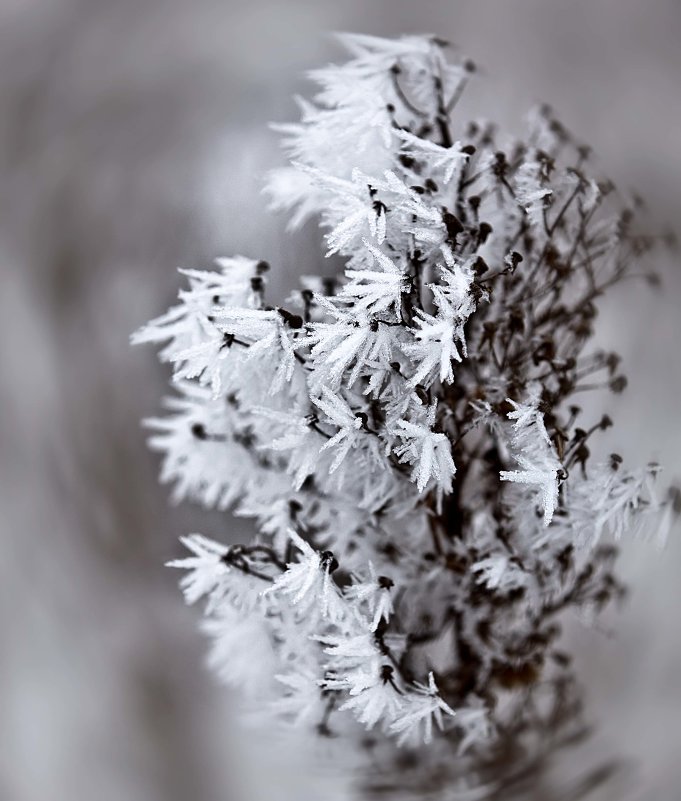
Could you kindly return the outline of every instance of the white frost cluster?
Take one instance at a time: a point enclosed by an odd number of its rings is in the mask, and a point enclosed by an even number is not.
[[[151,419],[151,445],[163,453],[162,480],[173,483],[175,500],[190,499],[254,519],[260,534],[252,544],[226,546],[195,535],[183,541],[193,555],[170,564],[188,571],[181,582],[188,602],[207,599],[206,631],[213,640],[211,663],[226,682],[250,691],[262,712],[327,732],[375,728],[401,744],[427,743],[437,735],[455,740],[458,749],[482,749],[495,733],[495,689],[511,690],[539,673],[553,634],[546,621],[568,603],[594,603],[602,570],[584,570],[610,533],[618,537],[638,520],[641,510],[657,511],[649,470],[638,477],[611,463],[581,473],[572,455],[585,453],[552,403],[547,381],[568,381],[574,366],[540,329],[556,308],[552,285],[543,291],[543,270],[558,270],[570,254],[585,263],[580,225],[597,225],[598,187],[548,163],[543,143],[501,158],[483,124],[454,128],[450,116],[470,69],[447,61],[443,43],[424,37],[384,40],[366,36],[342,36],[350,61],[313,72],[319,91],[313,102],[301,100],[301,122],[279,126],[292,164],[271,174],[268,189],[274,207],[290,212],[294,226],[315,215],[325,231],[328,251],[345,259],[345,273],[333,282],[308,278],[283,308],[265,301],[267,264],[243,257],[217,260],[215,271],[188,270],[178,305],[143,328],[133,339],[162,346],[161,358],[173,365],[176,392],[165,416]],[[524,279],[518,264],[538,251],[542,257]],[[580,210],[579,226],[565,211],[573,200]]]

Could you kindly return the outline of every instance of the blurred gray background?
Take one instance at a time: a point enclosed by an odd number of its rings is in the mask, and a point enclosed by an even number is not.
[[[240,252],[272,261],[275,295],[292,286],[298,273],[316,271],[321,257],[316,230],[285,237],[283,220],[266,213],[260,194],[263,172],[282,160],[267,121],[295,118],[292,92],[307,90],[302,71],[340,57],[328,34],[335,29],[374,33],[434,32],[453,41],[485,68],[467,106],[514,125],[536,100],[550,100],[568,126],[594,147],[605,170],[649,199],[653,219],[677,227],[681,205],[681,2],[677,0],[348,0],[249,0],[0,0],[0,744],[0,798],[9,801],[232,801],[330,799],[331,785],[306,766],[302,756],[269,747],[234,722],[234,700],[203,668],[204,643],[195,628],[198,611],[184,609],[174,574],[161,564],[179,553],[178,535],[197,530],[216,537],[239,539],[243,524],[190,507],[171,508],[156,481],[157,458],[146,451],[139,420],[157,409],[167,376],[150,350],[128,348],[129,333],[170,304],[178,285],[177,266],[205,266],[213,256]],[[621,567],[633,590],[629,604],[598,631],[569,626],[594,718],[601,722],[592,750],[629,757],[635,765],[618,798],[675,801],[681,794],[681,584],[679,531],[662,553],[650,544],[629,546]],[[602,400],[617,422],[612,444],[631,461],[662,460],[669,478],[681,476],[680,266],[669,263],[661,293],[634,284],[616,290],[601,318],[600,339],[624,355],[631,387],[622,398]]]

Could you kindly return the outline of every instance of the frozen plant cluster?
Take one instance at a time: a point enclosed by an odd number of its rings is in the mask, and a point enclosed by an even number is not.
[[[262,714],[327,734],[344,734],[371,748],[430,743],[434,755],[460,754],[483,780],[485,768],[505,757],[520,766],[562,738],[572,738],[579,707],[568,656],[557,647],[560,613],[570,608],[589,618],[624,592],[613,572],[614,540],[629,532],[659,531],[679,500],[655,491],[656,465],[629,470],[616,453],[599,462],[590,457],[590,439],[613,424],[607,415],[586,421],[577,400],[590,388],[625,389],[617,355],[590,347],[598,297],[635,270],[658,241],[637,231],[635,211],[608,181],[593,178],[588,148],[578,144],[545,106],[533,112],[523,139],[500,135],[493,123],[459,121],[454,109],[475,67],[448,61],[446,42],[421,36],[391,40],[344,34],[350,61],[311,73],[319,89],[312,101],[300,100],[301,122],[279,126],[291,164],[271,174],[267,188],[273,207],[290,213],[293,227],[316,217],[325,233],[327,252],[343,259],[344,273],[335,278],[306,277],[282,306],[265,299],[268,264],[241,256],[217,259],[215,271],[186,270],[178,305],[137,332],[134,341],[161,344],[161,359],[173,365],[175,391],[165,416],[151,419],[151,446],[163,453],[162,481],[173,483],[175,500],[188,499],[254,519],[259,533],[249,544],[225,545],[194,534],[183,540],[192,555],[170,563],[187,571],[181,582],[188,602],[206,599],[205,629],[212,641],[211,664],[225,681],[251,695]]]

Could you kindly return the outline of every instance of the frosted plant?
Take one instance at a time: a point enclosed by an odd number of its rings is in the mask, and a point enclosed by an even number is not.
[[[470,63],[449,63],[445,42],[424,36],[391,40],[348,35],[340,37],[352,59],[311,73],[320,88],[312,102],[300,100],[302,122],[279,126],[292,164],[271,174],[267,188],[274,207],[291,213],[294,227],[311,217],[321,220],[329,252],[345,259],[345,273],[332,280],[308,277],[282,306],[265,300],[267,264],[241,256],[217,260],[215,271],[188,271],[178,305],[134,335],[134,341],[162,344],[161,358],[173,364],[176,390],[165,417],[150,419],[151,445],[163,453],[162,479],[173,484],[175,500],[190,499],[254,519],[259,533],[249,545],[221,545],[194,534],[183,541],[193,555],[170,563],[187,571],[182,582],[188,602],[207,599],[205,629],[213,643],[211,663],[220,676],[251,697],[263,716],[357,743],[374,758],[374,788],[393,775],[406,788],[404,749],[424,749],[411,768],[414,787],[477,787],[479,798],[511,793],[514,782],[553,748],[578,736],[580,702],[567,655],[558,648],[560,614],[570,608],[589,618],[624,592],[613,572],[614,540],[634,531],[656,531],[679,505],[677,496],[656,490],[657,466],[629,470],[615,453],[599,462],[591,457],[592,438],[612,424],[608,416],[581,423],[580,393],[600,386],[619,393],[625,385],[617,356],[591,346],[597,299],[632,271],[647,274],[644,259],[658,241],[637,231],[634,210],[610,182],[592,177],[589,155],[544,106],[533,113],[523,138],[501,136],[492,123],[459,121],[454,108],[474,69]]]

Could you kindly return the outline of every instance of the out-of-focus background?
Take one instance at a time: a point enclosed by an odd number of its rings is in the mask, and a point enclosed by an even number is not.
[[[295,118],[292,92],[306,90],[302,72],[341,56],[328,34],[338,29],[389,35],[429,31],[451,40],[484,67],[467,106],[515,126],[531,103],[549,99],[569,127],[594,147],[605,170],[649,199],[652,220],[676,225],[681,211],[681,4],[676,0],[308,0],[0,0],[0,798],[7,801],[232,801],[331,799],[331,785],[307,766],[302,755],[271,748],[234,721],[234,700],[203,668],[204,644],[195,627],[199,612],[184,608],[173,573],[161,565],[180,552],[176,537],[189,531],[238,540],[242,523],[192,507],[171,508],[156,481],[157,459],[146,451],[139,419],[156,411],[167,376],[150,350],[128,348],[128,334],[169,305],[178,287],[177,266],[205,266],[213,256],[238,252],[270,260],[275,295],[292,286],[298,273],[316,271],[321,257],[316,230],[285,236],[284,221],[267,213],[260,194],[263,172],[282,160],[267,121]],[[628,545],[621,567],[633,590],[629,604],[600,631],[569,625],[593,716],[601,724],[591,749],[630,758],[632,768],[618,798],[670,801],[679,797],[681,724],[681,532],[676,532],[663,553],[648,545]],[[601,341],[623,352],[631,385],[624,397],[602,401],[617,423],[612,443],[631,461],[661,460],[670,478],[681,475],[681,266],[667,263],[661,293],[634,284],[616,290],[601,318]]]

